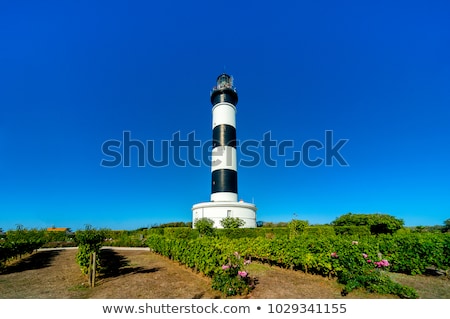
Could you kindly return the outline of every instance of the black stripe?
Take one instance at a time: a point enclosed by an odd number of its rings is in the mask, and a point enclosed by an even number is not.
[[[213,106],[221,102],[227,102],[232,104],[236,106],[238,101],[238,96],[236,92],[232,89],[230,88],[226,88],[224,89],[218,89],[212,92],[211,95],[211,102]]]
[[[236,148],[236,128],[230,125],[226,124],[221,124],[214,127],[213,132],[213,138],[212,147],[214,148],[218,146],[230,146]]]
[[[212,172],[212,189],[211,193],[226,192],[231,192],[237,194],[237,171],[228,169],[220,169]]]

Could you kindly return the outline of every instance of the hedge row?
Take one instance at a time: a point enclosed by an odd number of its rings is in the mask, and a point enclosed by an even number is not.
[[[219,238],[223,237],[236,239],[241,238],[258,238],[256,237],[272,238],[289,236],[290,232],[288,227],[275,227],[271,228],[267,227],[263,227],[259,228],[249,228],[227,229],[214,229],[214,236]],[[348,235],[370,235],[370,229],[366,226],[310,226],[305,228],[303,233],[306,234],[320,236]],[[152,228],[148,230],[147,234],[156,234],[163,235],[167,237],[184,238],[189,238],[193,239],[199,237],[198,231],[189,227],[166,227],[164,228]]]
[[[412,289],[393,283],[383,272],[377,271],[381,267],[386,270],[397,271],[413,274],[423,273],[426,267],[432,265],[444,269],[450,268],[450,235],[442,234],[408,234],[377,236],[349,235],[338,236],[334,235],[322,236],[303,234],[293,238],[286,236],[281,236],[273,238],[255,237],[229,238],[230,232],[223,236],[188,238],[176,238],[173,231],[167,231],[168,236],[154,233],[149,236],[147,243],[152,250],[212,277],[226,261],[228,256],[236,252],[243,256],[287,268],[295,269],[330,277],[336,276],[340,282],[345,285],[345,292],[349,292],[356,287],[364,287],[369,290],[384,293],[393,293],[405,298],[415,298],[416,294]],[[193,234],[189,231],[185,230],[186,234]]]
[[[450,269],[450,234],[426,233],[408,233],[392,235],[367,236],[363,235],[328,235],[318,236],[307,234],[298,235],[295,239],[284,236],[269,238],[261,236],[257,237],[232,237],[230,232],[223,232],[222,236],[192,239],[187,236],[180,238],[175,237],[176,231],[163,231],[167,234],[151,235],[147,243],[156,251],[191,266],[191,259],[197,260],[193,263],[198,269],[199,263],[204,262],[196,249],[201,244],[201,249],[209,251],[211,255],[218,254],[226,250],[227,254],[234,251],[261,261],[287,268],[296,269],[325,276],[333,276],[341,269],[353,265],[344,265],[329,256],[334,253],[342,256],[357,253],[361,256],[365,253],[371,261],[389,260],[389,271],[411,274],[422,274],[426,272],[426,268],[432,266],[442,269]],[[223,257],[214,257],[213,260],[219,260]],[[193,234],[189,231],[185,230],[186,234]],[[216,263],[210,267],[217,267]]]

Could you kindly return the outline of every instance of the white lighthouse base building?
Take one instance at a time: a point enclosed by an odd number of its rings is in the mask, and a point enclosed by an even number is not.
[[[237,202],[215,201],[207,202],[200,203],[193,205],[192,209],[194,226],[196,220],[203,218],[208,218],[214,221],[213,228],[224,228],[221,224],[221,220],[227,217],[239,218],[246,223],[241,228],[256,228],[256,205],[242,201]]]

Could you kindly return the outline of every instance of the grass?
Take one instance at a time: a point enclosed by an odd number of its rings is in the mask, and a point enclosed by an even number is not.
[[[438,277],[426,275],[422,275],[410,276],[404,274],[394,273],[389,273],[390,278],[395,281],[403,285],[408,286],[413,288],[419,292],[420,298],[425,299],[450,299],[450,278],[444,276]]]

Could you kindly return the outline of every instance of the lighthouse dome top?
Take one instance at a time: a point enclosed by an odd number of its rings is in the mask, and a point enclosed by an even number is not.
[[[220,102],[229,102],[236,106],[238,99],[236,89],[233,85],[233,77],[227,74],[223,73],[217,77],[216,84],[213,88],[211,92],[211,101],[213,105],[214,105]]]

